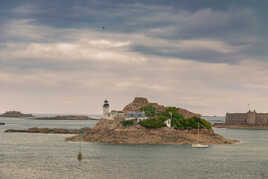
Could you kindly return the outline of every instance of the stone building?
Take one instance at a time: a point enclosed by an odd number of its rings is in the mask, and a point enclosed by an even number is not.
[[[249,111],[246,113],[226,113],[225,124],[230,125],[268,125],[268,113],[258,113],[254,110],[255,111]]]

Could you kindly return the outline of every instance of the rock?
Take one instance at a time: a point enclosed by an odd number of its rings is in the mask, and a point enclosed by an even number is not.
[[[149,103],[147,99],[143,97],[135,97],[133,103],[142,104],[148,104]]]
[[[0,125],[5,125],[5,123],[0,122]]]
[[[123,127],[119,121],[115,120],[109,120],[101,119],[96,126],[92,129],[85,132],[82,137],[83,141],[92,142],[102,143],[123,144],[192,144],[196,143],[213,144],[228,144],[237,143],[237,140],[226,139],[219,135],[214,133],[213,129],[207,130],[209,129],[200,129],[199,134],[199,138],[196,129],[192,130],[177,130],[173,128],[169,128],[165,127],[156,129],[147,129],[139,125],[136,125],[128,127]],[[80,141],[80,134],[75,136],[66,138],[67,141]]]
[[[89,116],[77,115],[65,115],[61,116],[47,117],[39,117],[33,118],[36,120],[98,120],[98,119],[87,117]]]
[[[26,117],[33,117],[33,115],[31,114],[24,114],[18,111],[8,111],[6,112],[1,115],[0,116],[1,117],[11,117],[15,118]]]

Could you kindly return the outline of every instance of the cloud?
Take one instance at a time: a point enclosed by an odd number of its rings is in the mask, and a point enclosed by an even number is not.
[[[265,52],[257,54],[257,47],[266,45],[264,38],[255,32],[259,25],[257,9],[253,9],[248,6],[232,6],[225,3],[223,7],[216,3],[197,7],[196,3],[183,1],[179,3],[158,1],[154,4],[141,2],[135,3],[115,1],[111,2],[89,1],[84,4],[66,0],[64,4],[58,1],[27,5],[23,3],[10,9],[8,20],[0,21],[0,84],[1,111],[9,109],[18,109],[26,112],[87,113],[101,113],[102,100],[106,98],[110,99],[114,109],[120,109],[135,96],[146,96],[152,101],[170,105],[185,107],[195,112],[206,114],[222,114],[235,111],[246,112],[248,103],[254,105],[258,111],[265,111],[268,107],[265,102],[267,87],[265,83],[268,79],[266,56]]]
[[[181,40],[178,45],[180,49],[187,51],[205,50],[209,50],[214,51],[221,53],[230,53],[236,51],[239,47],[236,48],[236,47],[229,45],[221,41],[211,40]]]

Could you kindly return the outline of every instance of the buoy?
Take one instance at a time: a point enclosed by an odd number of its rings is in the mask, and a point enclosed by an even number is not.
[[[78,161],[80,162],[82,159],[82,153],[80,151],[77,157]]]
[[[80,139],[79,152],[77,156],[78,161],[81,162],[82,160],[82,139],[83,131],[81,128],[80,133]]]

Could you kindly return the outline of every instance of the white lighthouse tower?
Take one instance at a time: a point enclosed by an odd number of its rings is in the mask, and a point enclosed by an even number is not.
[[[110,117],[110,108],[109,110],[110,106],[108,102],[108,100],[106,100],[104,101],[103,110],[103,118],[105,119],[109,119]]]

